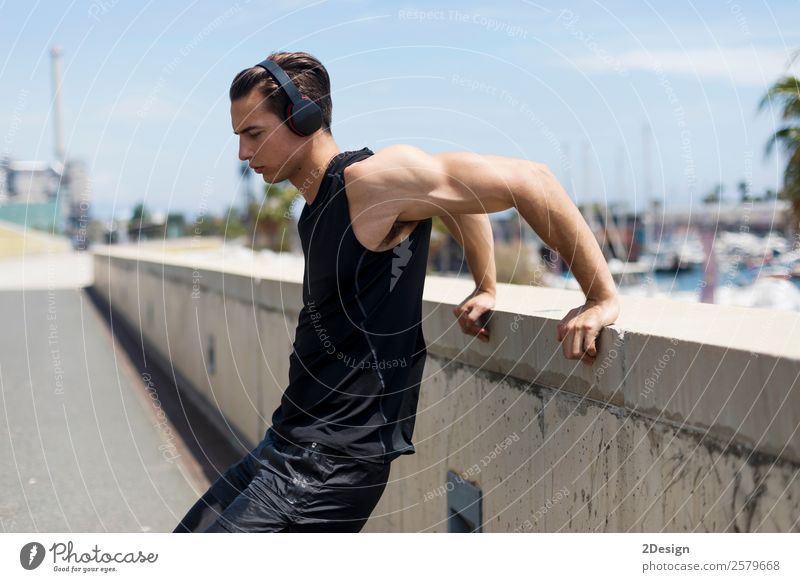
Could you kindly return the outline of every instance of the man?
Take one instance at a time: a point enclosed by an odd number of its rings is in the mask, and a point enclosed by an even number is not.
[[[269,184],[289,180],[306,200],[297,225],[306,262],[303,285],[303,303],[290,357],[289,383],[263,440],[247,456],[226,471],[184,517],[175,532],[360,531],[385,489],[391,461],[403,454],[414,454],[412,436],[422,374],[427,352],[421,324],[421,307],[432,218],[439,215],[462,246],[477,286],[454,311],[463,332],[490,342],[486,319],[496,300],[492,232],[487,214],[515,207],[546,243],[568,261],[587,298],[585,304],[570,311],[557,328],[565,357],[591,363],[597,354],[596,339],[602,327],[615,321],[619,310],[615,287],[601,252],[584,219],[546,166],[525,160],[461,152],[430,155],[411,145],[394,145],[375,153],[367,148],[341,152],[330,131],[332,109],[329,76],[320,62],[308,53],[281,53],[237,74],[230,88],[232,127],[239,139],[239,156]]]

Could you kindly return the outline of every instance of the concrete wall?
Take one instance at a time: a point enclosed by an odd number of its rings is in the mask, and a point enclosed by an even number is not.
[[[430,276],[426,279],[423,326],[429,353],[414,435],[417,454],[400,457],[392,466],[390,484],[364,531],[448,531],[447,497],[459,494],[447,482],[447,470],[481,489],[482,529],[487,532],[626,531],[800,531],[800,433],[800,314],[623,297],[620,321],[603,331],[596,363],[592,366],[565,359],[555,338],[558,319],[583,301],[579,292],[501,285],[491,325],[492,340],[487,345],[462,334],[451,311],[471,290],[470,281]],[[202,260],[202,270],[182,256],[109,247],[94,250],[95,286],[114,308],[114,314],[140,330],[153,358],[174,370],[206,404],[207,410],[235,428],[232,437],[248,448],[261,439],[287,380],[289,355],[301,299],[302,270],[282,266],[269,268],[240,261]],[[214,342],[214,370],[209,370],[209,341]]]

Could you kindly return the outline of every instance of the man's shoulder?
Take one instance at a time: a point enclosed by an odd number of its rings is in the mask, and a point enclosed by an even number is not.
[[[352,194],[356,196],[369,196],[372,200],[381,199],[384,194],[396,198],[409,189],[418,192],[424,188],[425,174],[429,174],[436,162],[434,157],[418,147],[408,144],[393,144],[382,149],[363,159],[348,165],[343,172],[349,190],[353,188]]]
[[[428,164],[433,161],[433,157],[419,147],[408,144],[394,144],[377,151],[371,155],[349,165],[344,171],[349,175],[357,175],[361,178],[365,178],[372,174],[382,174],[411,169],[422,164]]]
[[[369,156],[348,165],[343,172],[353,232],[364,247],[377,253],[395,245],[412,230],[416,223],[404,219],[402,214],[415,199],[424,196],[426,185],[419,177],[419,168],[428,154],[414,146],[398,144],[387,147]]]

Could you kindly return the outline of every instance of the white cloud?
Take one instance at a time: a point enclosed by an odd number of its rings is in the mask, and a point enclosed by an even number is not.
[[[767,86],[786,73],[786,67],[792,52],[787,50],[758,47],[691,49],[684,51],[673,51],[657,50],[653,51],[637,50],[614,54],[598,54],[574,59],[579,67],[596,72],[618,71],[620,66],[626,70],[641,70],[688,76],[709,79],[719,79],[731,81],[737,84]],[[789,71],[795,74],[799,73],[800,57]]]

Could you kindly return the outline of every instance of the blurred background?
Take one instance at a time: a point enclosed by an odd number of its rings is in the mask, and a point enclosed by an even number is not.
[[[306,50],[321,59],[332,77],[333,134],[342,149],[381,148],[393,143],[411,143],[431,152],[465,150],[525,158],[546,163],[555,171],[595,232],[623,293],[748,306],[800,309],[800,258],[796,228],[800,217],[798,31],[785,25],[798,14],[795,2],[652,5],[620,2],[577,2],[568,7],[524,1],[496,5],[439,2],[436,6],[361,2],[256,2],[141,5],[110,0],[78,4],[5,5],[1,25],[0,146],[0,256],[32,253],[44,243],[38,232],[66,239],[72,249],[84,250],[94,245],[170,241],[171,248],[210,252],[270,262],[279,251],[301,258],[294,223],[304,202],[289,183],[267,186],[237,159],[237,141],[231,131],[227,90],[235,73],[276,50]],[[566,266],[512,211],[493,214],[499,281],[578,289]],[[431,271],[469,278],[460,249],[437,219],[430,258]]]

